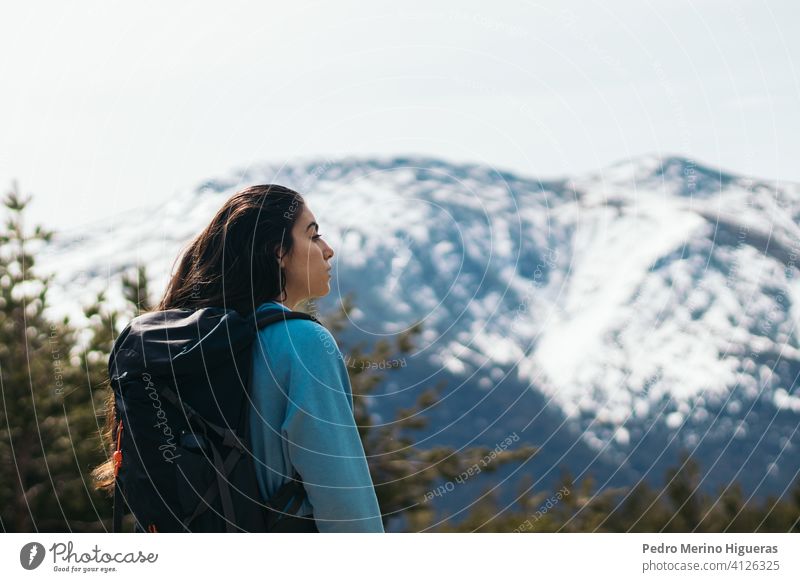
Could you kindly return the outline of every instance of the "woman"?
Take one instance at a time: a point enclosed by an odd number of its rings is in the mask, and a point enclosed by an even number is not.
[[[271,325],[261,330],[253,347],[251,390],[253,402],[250,424],[257,479],[263,499],[270,499],[296,472],[303,478],[303,499],[293,498],[283,509],[296,508],[295,516],[313,516],[313,520],[295,520],[311,524],[309,531],[332,532],[383,532],[380,511],[353,414],[352,393],[344,361],[332,335],[323,327],[309,320],[292,320]],[[246,188],[230,198],[200,235],[186,249],[157,309],[223,307],[244,314],[290,311],[307,298],[326,296],[330,290],[330,260],[334,255],[333,249],[322,239],[315,216],[298,193],[279,185],[263,185]],[[113,465],[111,460],[94,471],[102,489],[113,487]],[[112,436],[114,406],[112,401],[107,436]]]

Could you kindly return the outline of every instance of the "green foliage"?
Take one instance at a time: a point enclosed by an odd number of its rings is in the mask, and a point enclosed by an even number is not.
[[[595,493],[592,477],[587,477],[577,487],[569,474],[565,473],[556,488],[551,492],[532,493],[522,484],[516,506],[505,511],[487,506],[457,526],[445,524],[435,531],[519,532],[665,532],[674,533],[685,532],[708,533],[733,532],[800,532],[800,478],[796,481],[790,493],[780,499],[770,496],[761,500],[744,501],[741,487],[736,483],[720,488],[716,495],[701,494],[697,486],[701,473],[698,463],[684,451],[678,465],[667,470],[662,488],[657,490],[642,482],[627,488],[608,488]]]
[[[36,226],[30,234],[24,226],[24,212],[30,200],[21,198],[15,187],[3,200],[7,217],[0,235],[0,387],[2,394],[0,413],[0,463],[7,469],[0,485],[0,522],[4,531],[80,531],[103,530],[99,517],[108,513],[109,505],[93,488],[88,475],[90,468],[104,458],[99,446],[97,411],[102,409],[102,379],[101,362],[106,345],[82,352],[78,347],[78,331],[67,319],[52,322],[46,317],[47,291],[51,278],[39,276],[35,270],[35,250],[51,239],[53,233]],[[94,330],[89,328],[90,347],[96,344]]]

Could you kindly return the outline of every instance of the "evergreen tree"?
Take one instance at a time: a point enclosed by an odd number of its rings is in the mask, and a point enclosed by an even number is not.
[[[5,531],[68,531],[94,527],[98,514],[94,504],[98,499],[85,480],[92,446],[90,427],[94,425],[92,392],[85,389],[86,381],[73,360],[77,334],[67,319],[52,323],[45,315],[48,286],[52,278],[38,275],[34,268],[36,251],[51,240],[53,233],[37,226],[29,233],[25,226],[24,212],[31,199],[20,197],[16,185],[3,201],[7,217],[0,235],[0,391],[0,464],[11,468],[0,483],[0,521]]]
[[[76,328],[67,316],[60,321],[51,321],[46,314],[48,288],[53,276],[41,276],[35,270],[35,253],[52,239],[53,233],[38,226],[28,233],[24,221],[25,210],[31,199],[21,198],[15,186],[3,201],[7,219],[0,234],[0,431],[0,464],[11,468],[0,481],[0,525],[6,531],[104,531],[109,527],[111,504],[106,497],[97,493],[89,476],[91,468],[103,461],[109,452],[103,450],[99,432],[108,388],[107,363],[111,345],[117,333],[114,323],[118,314],[107,310],[103,293],[83,312],[88,322]]]

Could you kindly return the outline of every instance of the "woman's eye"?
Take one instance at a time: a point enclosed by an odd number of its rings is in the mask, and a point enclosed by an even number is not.
[[[312,240],[316,240],[322,237],[323,236],[319,234],[312,236]]]

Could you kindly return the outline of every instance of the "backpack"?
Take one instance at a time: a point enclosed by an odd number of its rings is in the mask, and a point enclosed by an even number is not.
[[[113,455],[115,476],[113,531],[120,531],[125,502],[130,509],[138,531],[163,532],[316,531],[312,518],[294,516],[304,497],[303,481],[297,473],[269,500],[262,499],[256,477],[256,462],[250,446],[249,413],[251,406],[249,379],[252,367],[252,348],[259,330],[271,324],[292,319],[307,319],[322,325],[312,316],[303,312],[256,313],[246,318],[234,310],[211,307],[196,309],[176,309],[144,313],[130,321],[114,343],[109,359],[109,377],[115,398],[116,450]],[[286,524],[294,520],[306,522],[298,528]]]

